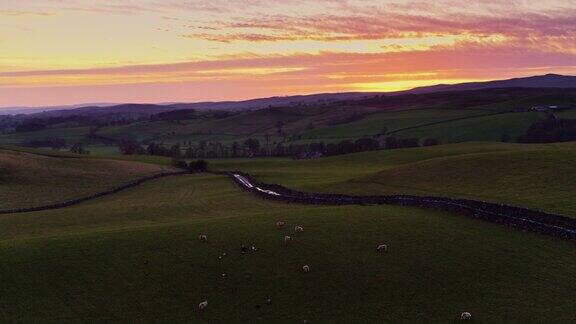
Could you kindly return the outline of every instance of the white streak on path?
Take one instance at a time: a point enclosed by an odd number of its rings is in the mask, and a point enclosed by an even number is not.
[[[278,196],[282,196],[278,193],[270,190],[262,189],[258,187],[253,186],[246,178],[240,175],[236,174],[232,175],[239,181],[247,188],[251,189],[254,188],[261,192],[271,195]]]

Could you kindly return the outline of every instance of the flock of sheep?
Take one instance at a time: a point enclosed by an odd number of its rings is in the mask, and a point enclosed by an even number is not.
[[[382,253],[388,251],[388,244],[378,244],[375,251]],[[241,253],[246,253],[249,251],[254,252],[257,250],[255,246],[251,246],[248,250],[247,246],[241,245]],[[198,304],[198,309],[201,311],[205,311],[208,306],[208,301],[204,300]],[[292,237],[286,234],[283,238],[282,243],[284,246],[288,246],[292,240]],[[461,320],[470,320],[472,317],[471,313],[467,312],[463,312],[460,316]],[[276,228],[281,229],[285,227],[286,223],[282,220],[276,221]],[[304,227],[298,225],[294,227],[294,233],[304,233]],[[199,234],[198,239],[202,242],[208,243],[208,237],[204,234]],[[305,273],[310,272],[310,265],[303,265],[301,270]],[[272,301],[268,298],[267,301],[269,303]],[[304,323],[308,323],[308,321],[304,319]],[[224,276],[226,274],[221,274]],[[222,255],[226,255],[225,253]]]

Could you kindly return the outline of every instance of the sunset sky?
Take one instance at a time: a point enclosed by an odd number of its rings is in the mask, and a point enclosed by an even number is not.
[[[0,106],[41,106],[95,102],[185,102],[239,99],[281,95],[349,91],[394,91],[423,85],[495,79],[551,73],[576,74],[576,0],[437,0],[433,1],[391,0],[137,0],[0,0]]]

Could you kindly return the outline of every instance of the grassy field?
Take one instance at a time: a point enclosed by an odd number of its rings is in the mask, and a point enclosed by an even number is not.
[[[22,151],[0,149],[0,209],[4,209],[35,206],[68,200],[81,197],[122,184],[128,181],[141,177],[158,173],[169,168],[151,164],[103,160],[77,157],[64,153],[26,149]]]
[[[343,124],[319,128],[307,131],[302,134],[302,138],[309,139],[328,139],[335,138],[339,139],[358,138],[365,136],[371,136],[381,134],[385,128],[388,132],[393,132],[408,127],[415,127],[419,125],[424,125],[432,123],[440,123],[460,118],[469,118],[478,116],[482,116],[493,113],[491,111],[468,109],[464,110],[450,109],[414,109],[410,110],[382,112],[382,113],[373,114],[354,122]]]
[[[0,287],[0,321],[5,322],[103,322],[299,323],[306,319],[312,323],[457,322],[461,311],[471,311],[476,323],[515,323],[570,322],[575,318],[576,254],[573,244],[447,213],[392,206],[338,207],[287,205],[260,200],[239,189],[224,177],[191,175],[154,181],[129,191],[65,209],[0,217],[0,276],[8,279]],[[292,246],[281,247],[281,239],[296,224],[303,225],[305,233],[295,236]],[[255,254],[241,255],[240,244],[255,244],[259,249]],[[376,254],[375,245],[384,241],[391,247],[387,254]],[[290,225],[284,230],[277,230],[273,224],[280,217]],[[197,312],[197,303],[209,300],[208,310],[204,313]],[[197,241],[198,233],[207,233],[208,244]],[[312,272],[305,274],[299,271],[304,264],[310,265]],[[264,303],[266,296],[272,298],[271,306]]]
[[[308,161],[295,161],[287,159],[264,159],[214,160],[211,165],[218,170],[241,170],[249,172],[262,181],[283,184],[290,187],[307,191],[358,194],[391,194],[398,193],[469,198],[517,205],[560,213],[576,217],[576,203],[573,198],[576,192],[573,184],[576,180],[576,143],[534,145],[497,143],[464,143],[421,148],[367,152]]]
[[[546,118],[546,114],[541,112],[506,112],[491,106],[482,106],[457,109],[453,107],[413,108],[402,110],[387,108],[380,109],[367,106],[357,107],[327,107],[267,109],[237,114],[224,118],[203,118],[175,121],[144,121],[122,126],[105,126],[98,129],[97,134],[113,140],[130,139],[141,141],[153,141],[167,145],[192,143],[196,145],[203,141],[216,141],[229,145],[235,142],[243,143],[247,138],[256,138],[264,145],[268,134],[271,145],[275,145],[287,139],[278,135],[277,123],[282,122],[282,132],[290,137],[288,144],[302,144],[316,141],[335,142],[377,135],[386,130],[389,135],[401,138],[437,139],[444,143],[450,143],[468,141],[500,141],[502,135],[507,135],[512,141],[524,134],[531,124]],[[88,127],[72,127],[70,128],[54,128],[40,131],[9,134],[0,136],[0,145],[21,145],[32,140],[42,140],[48,138],[62,138],[70,145],[79,142],[85,143],[93,155],[119,154],[117,150],[88,140]],[[572,117],[571,111],[559,112],[560,117]]]
[[[49,128],[41,131],[25,132],[16,133],[4,135],[0,135],[0,145],[20,145],[28,141],[35,140],[43,140],[47,138],[58,138],[66,140],[67,143],[71,144],[83,141],[89,132],[89,127],[73,127],[69,128]]]
[[[533,123],[544,120],[547,114],[540,112],[518,112],[484,116],[450,121],[401,130],[391,135],[403,138],[434,138],[439,140],[444,143],[450,143],[470,141],[500,141],[503,135],[507,135],[512,141],[524,134]]]
[[[331,142],[377,135],[386,130],[394,136],[405,138],[436,138],[445,143],[468,141],[499,141],[502,135],[506,134],[513,139],[523,134],[531,124],[545,118],[545,113],[533,112],[495,114],[495,111],[486,109],[451,109],[431,108],[394,111],[369,112],[363,111],[356,118],[351,111],[341,114],[321,112],[308,116],[266,110],[232,116],[228,118],[209,121],[193,120],[174,122],[144,122],[123,126],[106,127],[100,130],[99,134],[112,138],[133,138],[139,140],[154,140],[169,143],[181,143],[207,141],[217,141],[225,143],[240,142],[250,137],[264,141],[264,134],[270,134],[273,142],[278,142],[282,139],[277,136],[276,123],[282,120],[286,125],[283,129],[287,133],[299,135],[299,140],[293,143],[302,143],[312,141],[322,141]],[[339,110],[347,111],[344,107]]]
[[[63,121],[44,130],[0,135],[0,145],[22,145],[33,140],[52,138],[64,139],[69,146],[79,142],[89,144],[95,155],[107,155],[115,152],[103,148],[101,144],[126,139],[133,139],[143,142],[153,141],[167,145],[192,143],[196,145],[204,141],[216,141],[229,145],[234,141],[242,142],[249,138],[258,138],[262,144],[267,136],[271,143],[300,144],[315,141],[333,142],[344,140],[355,140],[363,137],[381,134],[385,130],[391,135],[403,138],[437,139],[445,143],[469,141],[499,141],[504,134],[513,140],[524,134],[531,124],[546,118],[546,113],[530,111],[531,107],[545,105],[573,106],[575,93],[572,89],[516,89],[490,89],[475,91],[461,91],[411,95],[387,96],[356,101],[275,107],[242,111],[219,112],[200,109],[192,113],[188,112],[184,119],[167,120],[157,116],[148,120],[142,120],[126,125],[109,126],[107,119],[90,121],[89,125],[98,125],[96,135],[102,136],[98,141],[98,137],[88,138],[89,127],[78,126],[88,121]],[[556,112],[559,117],[573,118],[576,114],[574,109]]]

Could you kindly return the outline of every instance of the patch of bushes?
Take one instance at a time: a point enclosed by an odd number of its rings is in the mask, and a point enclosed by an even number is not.
[[[204,160],[200,159],[202,160],[191,161],[188,167],[192,172],[204,172],[208,171],[208,162],[205,160]]]

